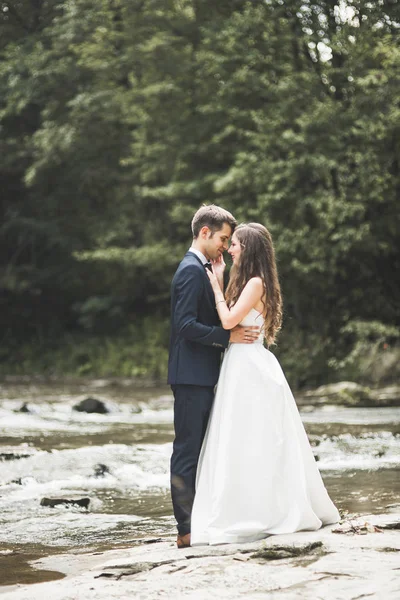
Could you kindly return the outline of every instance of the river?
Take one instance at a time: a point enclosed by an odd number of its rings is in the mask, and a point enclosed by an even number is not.
[[[168,387],[138,387],[127,381],[93,380],[89,381],[37,383],[27,381],[9,382],[0,385],[0,552],[0,584],[26,581],[24,574],[18,575],[17,559],[68,551],[101,550],[138,544],[142,540],[170,537],[175,531],[169,492],[169,458],[172,450],[173,428],[172,396]],[[328,405],[302,407],[301,414],[323,478],[333,500],[341,510],[361,514],[399,511],[400,483],[400,408],[349,408]],[[106,414],[89,414],[76,411],[73,407],[88,395],[102,400],[110,411]],[[54,508],[40,506],[43,498],[90,498],[89,510],[61,505]],[[2,556],[8,556],[7,573],[1,568]],[[10,576],[10,568],[15,570],[15,577]],[[10,561],[11,550],[16,559]]]

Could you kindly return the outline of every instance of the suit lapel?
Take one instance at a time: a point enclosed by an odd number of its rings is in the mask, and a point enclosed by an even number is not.
[[[192,258],[194,257],[199,263],[199,264],[203,266],[203,264],[201,260],[194,252],[189,251],[185,254],[185,258],[187,257]]]
[[[194,257],[202,267],[204,272],[204,276],[207,282],[206,286],[205,287],[206,293],[211,303],[212,304],[213,304],[214,298],[214,293],[205,268],[201,260],[195,253],[189,251],[185,254],[185,258],[192,258]]]

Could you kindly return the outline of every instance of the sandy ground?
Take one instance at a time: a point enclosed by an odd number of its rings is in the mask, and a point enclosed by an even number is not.
[[[57,555],[33,562],[35,568],[65,573],[64,578],[44,583],[0,587],[0,600],[84,600],[181,599],[200,600],[209,598],[259,600],[264,598],[281,600],[360,600],[364,598],[376,598],[384,600],[400,600],[400,515],[367,516],[350,522],[355,527],[348,533],[332,533],[335,527],[326,527],[318,531],[274,536],[254,543],[233,545],[207,546],[177,550],[173,538],[167,541],[145,544],[132,548],[107,551],[102,553]],[[369,527],[362,527],[366,521]],[[374,529],[377,525],[381,531]]]

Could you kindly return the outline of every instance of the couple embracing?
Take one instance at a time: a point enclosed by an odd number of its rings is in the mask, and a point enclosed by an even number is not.
[[[193,243],[177,269],[171,287],[171,333],[168,380],[174,395],[174,419],[175,437],[171,462],[171,495],[178,530],[177,547],[182,548],[192,545],[249,542],[274,534],[316,529],[339,520],[338,512],[328,495],[318,469],[294,399],[277,358],[263,345],[273,343],[282,320],[282,302],[272,239],[264,225],[253,223],[240,226],[229,212],[215,205],[199,208],[192,221]],[[223,277],[225,266],[223,255],[228,248],[233,261],[228,287],[224,293]],[[227,348],[220,368],[221,354]]]

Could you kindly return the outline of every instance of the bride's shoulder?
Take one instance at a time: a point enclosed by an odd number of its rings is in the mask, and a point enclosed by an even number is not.
[[[261,278],[261,277],[256,276],[251,278],[247,281],[246,286],[255,290],[263,290],[263,282]]]
[[[242,292],[243,298],[248,298],[252,303],[259,299],[264,295],[264,286],[261,277],[251,277],[247,282]]]

